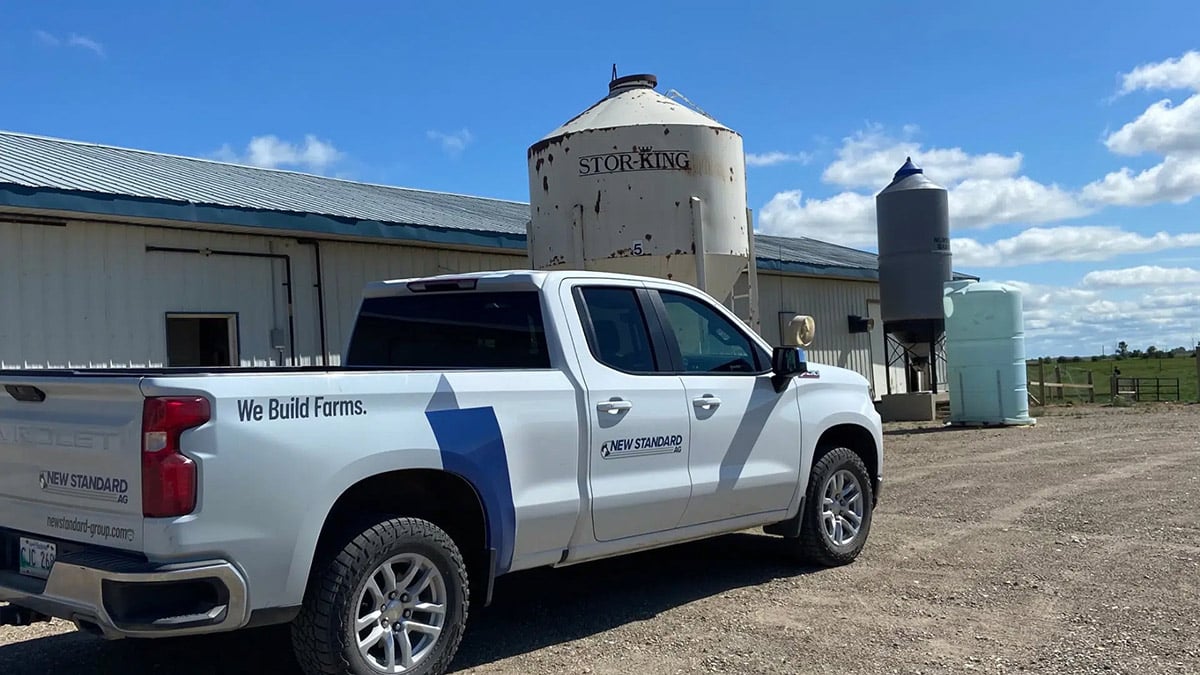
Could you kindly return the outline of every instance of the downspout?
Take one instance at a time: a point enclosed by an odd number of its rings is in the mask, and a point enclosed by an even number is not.
[[[315,282],[314,286],[317,292],[317,305],[319,329],[319,337],[321,353],[321,366],[328,367],[328,356],[326,330],[325,305],[324,300],[322,262],[319,240],[309,239],[297,239],[298,243],[312,246],[314,253],[315,275]]]

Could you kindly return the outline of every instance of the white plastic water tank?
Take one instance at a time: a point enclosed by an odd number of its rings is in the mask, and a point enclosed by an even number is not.
[[[965,425],[1026,425],[1036,422],[1029,415],[1021,293],[1015,287],[993,282],[954,281],[944,284],[945,348],[951,409],[950,423]]]
[[[527,232],[532,266],[542,269],[582,269],[639,274],[676,280],[696,286],[727,304],[743,272],[750,274],[751,230],[747,205],[743,143],[740,135],[724,125],[655,91],[657,80],[654,75],[633,75],[612,80],[607,96],[531,146],[528,151],[531,220]]]

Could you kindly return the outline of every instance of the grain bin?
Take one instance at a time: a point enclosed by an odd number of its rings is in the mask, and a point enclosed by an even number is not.
[[[930,180],[908,157],[905,163],[895,174],[892,182],[876,196],[881,315],[885,324],[909,342],[927,341],[930,327],[942,324],[942,285],[952,279],[949,234],[948,194],[946,189]]]
[[[1015,287],[993,282],[955,281],[944,285],[943,310],[945,321],[945,350],[949,383],[953,391],[949,423],[961,425],[1027,425],[1035,422],[1028,414],[1028,396],[1021,293]]]
[[[752,257],[752,232],[746,194],[745,163],[742,136],[717,121],[656,91],[657,77],[645,74],[612,79],[605,97],[531,146],[527,152],[531,218],[527,228],[531,266],[540,269],[580,269],[638,274],[672,279],[696,286],[732,308],[736,297],[749,298],[743,319],[754,325],[756,280]]]
[[[949,232],[948,194],[946,189],[930,180],[909,156],[890,182],[876,197],[880,306],[884,332],[890,344],[888,354],[896,353],[903,362],[907,392],[926,391],[937,392],[942,355],[941,343],[944,332],[942,309],[943,284],[952,280]],[[892,394],[892,382],[889,376],[888,389]]]

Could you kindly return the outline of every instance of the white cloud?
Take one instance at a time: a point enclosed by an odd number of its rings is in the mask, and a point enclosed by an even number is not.
[[[344,158],[344,154],[331,143],[320,139],[311,134],[307,134],[302,143],[294,143],[282,140],[274,135],[254,136],[247,145],[243,153],[236,152],[229,144],[225,144],[212,155],[214,159],[245,164],[266,168],[301,168],[315,172],[323,172],[332,167]]]
[[[100,56],[104,56],[105,52],[103,46],[97,41],[88,37],[72,33],[68,39],[67,44],[71,46],[79,47],[90,50]]]
[[[428,138],[441,144],[443,151],[452,156],[456,156],[462,153],[474,139],[473,135],[466,127],[458,131],[449,133],[431,130],[427,132]]]
[[[1200,151],[1200,96],[1192,96],[1174,108],[1168,98],[1154,103],[1135,120],[1126,124],[1107,138],[1104,143],[1113,152],[1124,155],[1137,155],[1149,152],[1165,155],[1173,153],[1191,153]]]
[[[873,125],[845,140],[837,155],[837,159],[826,168],[822,176],[822,181],[847,188],[868,188],[877,192],[887,186],[908,157],[912,157],[937,183],[948,186],[966,179],[990,179],[1011,177],[1019,171],[1022,159],[1020,152],[1008,156],[995,153],[972,155],[960,148],[937,148],[923,149],[920,144],[907,138],[918,130],[911,124],[904,128],[904,139],[889,138],[878,125]]]
[[[1085,186],[1082,193],[1085,201],[1111,205],[1138,206],[1166,202],[1181,204],[1187,202],[1200,193],[1200,156],[1169,156],[1161,163],[1136,174],[1127,168],[1107,174],[1104,178]]]
[[[1098,354],[1103,349],[1112,354],[1118,341],[1127,340],[1131,349],[1142,349],[1153,344],[1164,350],[1187,345],[1200,334],[1200,308],[1200,285],[1194,285],[1194,291],[1167,291],[1163,289],[1117,288],[1094,289],[1033,284],[1020,281],[1005,281],[1021,290],[1027,355],[1081,355]]]
[[[1169,89],[1192,89],[1200,92],[1200,51],[1189,51],[1179,57],[1167,59],[1161,62],[1141,65],[1122,76],[1121,94],[1126,94],[1138,90]]]
[[[791,236],[806,236],[849,246],[873,247],[877,244],[874,197],[851,192],[843,192],[827,199],[803,199],[802,191],[795,190],[777,193],[761,210],[760,222],[764,233]]]
[[[1169,98],[1154,102],[1135,120],[1124,125],[1105,139],[1105,145],[1114,153],[1131,156],[1152,153],[1162,156],[1163,162],[1137,173],[1125,166],[1085,186],[1081,195],[1090,203],[1116,205],[1145,205],[1164,202],[1185,203],[1200,194],[1200,93],[1194,93],[1179,104],[1174,106]],[[1200,52],[1190,51],[1180,57],[1140,66],[1123,76],[1121,95],[1141,89],[1182,89],[1200,92]]]
[[[746,153],[745,158],[746,165],[750,167],[766,167],[786,163],[796,163],[807,164],[811,159],[810,153],[789,153],[778,151],[772,151],[764,153]]]
[[[64,39],[46,31],[42,30],[35,30],[34,34],[38,41],[47,46],[54,47],[64,46],[80,48],[88,50],[101,57],[105,56],[105,50],[102,44],[96,40],[87,36],[71,33]]]
[[[1162,232],[1147,236],[1113,227],[1091,226],[1060,226],[1056,227],[1036,227],[1025,230],[1015,236],[989,243],[982,243],[970,238],[955,238],[950,242],[954,265],[979,268],[1006,267],[1057,261],[1101,261],[1128,254],[1147,253],[1176,248],[1200,247],[1200,233],[1187,233],[1174,235]]]
[[[1145,306],[1156,308],[1195,308],[1200,307],[1200,292],[1172,293],[1170,289],[1160,289],[1152,295],[1147,295],[1144,302]]]
[[[1079,203],[1074,195],[1054,185],[1046,185],[1024,176],[1000,179],[968,179],[949,189],[950,224],[952,228],[983,228],[998,224],[1011,223],[1045,223],[1087,215],[1092,210]]]
[[[1053,312],[1063,304],[1078,304],[1091,302],[1100,297],[1099,291],[1077,288],[1030,283],[1025,281],[1009,280],[1002,283],[1015,287],[1021,292],[1023,307],[1027,315],[1031,312],[1043,312],[1042,317],[1052,316]]]
[[[845,139],[834,160],[824,171],[822,177],[825,182],[847,188],[870,189],[869,193],[848,190],[827,198],[804,198],[800,189],[777,193],[762,209],[761,223],[763,233],[821,238],[849,246],[876,246],[875,195],[890,183],[895,173],[909,156],[935,182],[947,188],[949,195],[950,224],[952,229],[981,228],[1010,223],[1038,224],[1082,216],[1093,211],[1078,200],[1076,195],[1053,184],[1044,184],[1019,173],[1023,156],[1019,153],[1005,155],[996,153],[972,154],[960,148],[925,148],[909,138],[917,130],[913,125],[904,127],[901,139],[890,138],[876,125]]]
[[[1185,267],[1169,268],[1157,266],[1145,265],[1121,269],[1092,271],[1085,275],[1080,285],[1091,288],[1111,288],[1156,286],[1180,284],[1200,284],[1200,270]]]

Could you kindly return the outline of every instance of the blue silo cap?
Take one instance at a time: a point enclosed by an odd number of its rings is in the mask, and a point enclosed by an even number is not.
[[[894,180],[899,180],[911,175],[924,173],[922,169],[918,167],[912,162],[911,157],[906,157],[906,163],[898,170],[894,176]]]

